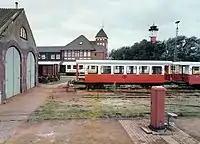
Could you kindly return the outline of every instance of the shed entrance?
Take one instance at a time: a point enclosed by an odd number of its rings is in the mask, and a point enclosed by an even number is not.
[[[33,88],[35,85],[35,60],[34,56],[32,52],[30,52],[28,53],[27,62],[27,89]]]
[[[21,84],[20,80],[21,66],[20,64],[21,60],[19,51],[14,47],[10,47],[7,51],[6,53],[5,64],[5,77],[6,83],[5,87],[6,87],[5,91],[6,95],[6,98],[9,98],[20,93],[21,91]]]

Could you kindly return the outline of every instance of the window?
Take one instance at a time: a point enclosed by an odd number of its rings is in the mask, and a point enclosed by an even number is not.
[[[95,66],[91,66],[91,69],[95,69]]]
[[[111,66],[102,66],[101,69],[101,73],[104,74],[111,74]]]
[[[84,51],[84,57],[87,57],[87,51]]]
[[[83,69],[83,65],[79,65],[79,69]]]
[[[94,55],[96,56],[98,54],[95,53]]]
[[[162,74],[162,67],[160,66],[152,66],[152,74]]]
[[[90,57],[90,51],[88,51],[88,57]]]
[[[68,56],[67,53],[68,55],[67,51],[64,51],[64,57],[67,57]]]
[[[56,59],[60,59],[60,54],[56,54]]]
[[[124,72],[124,66],[114,66],[114,73],[117,74],[123,74]]]
[[[128,66],[127,69],[127,74],[136,74],[137,72],[137,66]]]
[[[76,65],[73,65],[73,69],[76,69]]]
[[[150,67],[148,66],[140,66],[139,69],[139,73],[142,74],[149,74],[150,70]]]
[[[200,74],[200,67],[192,67],[192,74]]]
[[[41,59],[41,55],[39,53],[38,55],[38,59]]]
[[[46,55],[44,54],[42,54],[42,59],[46,59]]]
[[[68,57],[71,57],[71,51],[68,51]]]
[[[24,27],[23,26],[20,30],[20,37],[26,40],[27,40],[27,35],[26,31]]]
[[[51,59],[55,59],[55,54],[51,54]]]
[[[79,57],[79,51],[75,51],[75,57]]]
[[[71,51],[71,57],[74,57],[74,51]]]
[[[71,65],[67,65],[67,69],[71,69]]]
[[[80,57],[83,57],[83,51],[80,51]]]
[[[180,66],[178,65],[173,65],[171,68],[172,74],[179,74],[180,72],[180,68],[179,70]]]

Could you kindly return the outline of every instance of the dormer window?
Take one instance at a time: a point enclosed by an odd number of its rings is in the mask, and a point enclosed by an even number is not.
[[[21,27],[20,32],[20,37],[26,40],[27,40],[27,35],[26,31],[24,27]]]

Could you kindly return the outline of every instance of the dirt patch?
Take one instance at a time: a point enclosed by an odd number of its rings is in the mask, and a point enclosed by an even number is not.
[[[73,120],[69,121],[47,121],[40,123],[27,123],[22,126],[18,128],[17,133],[5,144],[25,144],[29,143],[38,144],[69,144],[87,144],[91,143],[106,144],[133,144],[133,143],[126,133],[124,129],[123,129],[118,121],[104,120]]]
[[[177,120],[176,125],[181,129],[192,136],[193,137],[200,141],[200,118],[181,118]]]

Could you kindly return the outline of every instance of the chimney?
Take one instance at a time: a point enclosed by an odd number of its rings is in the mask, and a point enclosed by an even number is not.
[[[16,9],[18,9],[18,2],[15,2]]]

